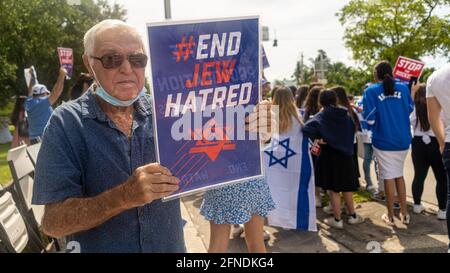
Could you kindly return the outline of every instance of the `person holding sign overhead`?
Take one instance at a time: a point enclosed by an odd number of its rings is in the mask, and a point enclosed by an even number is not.
[[[36,79],[30,81],[28,97],[25,102],[25,110],[28,116],[29,132],[29,136],[31,144],[37,143],[42,136],[45,127],[53,111],[52,105],[56,102],[62,93],[64,85],[64,79],[67,73],[67,72],[64,68],[60,68],[58,78],[51,93],[44,84],[34,84]],[[30,73],[34,74],[34,71],[30,70]]]

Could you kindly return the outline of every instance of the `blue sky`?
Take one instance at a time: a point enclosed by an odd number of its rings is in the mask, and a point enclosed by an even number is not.
[[[349,65],[354,64],[351,58],[351,52],[345,48],[342,38],[344,31],[335,14],[350,0],[171,0],[173,20],[194,19],[251,15],[260,15],[262,25],[269,27],[271,39],[273,39],[275,30],[278,41],[278,47],[272,47],[272,42],[263,42],[271,67],[264,71],[269,80],[290,78],[294,70],[296,62],[302,52],[306,60],[315,57],[319,48],[325,50],[333,62],[341,61]],[[164,0],[109,0],[110,3],[118,3],[128,10],[127,22],[135,26],[145,38],[145,27],[148,22],[164,21]],[[439,67],[443,64],[443,60],[436,60],[432,58],[424,58],[428,64]]]

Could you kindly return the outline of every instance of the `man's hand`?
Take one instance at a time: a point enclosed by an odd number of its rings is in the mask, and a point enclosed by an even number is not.
[[[179,179],[173,176],[171,172],[166,168],[157,163],[152,163],[147,165],[137,168],[134,173],[127,182],[123,185],[124,199],[127,206],[131,208],[145,205],[153,201],[167,196],[178,190]]]
[[[49,97],[50,106],[51,105],[53,105],[58,99],[62,93],[64,86],[65,77],[67,74],[67,70],[60,66],[58,78],[55,84]]]
[[[61,67],[59,71],[59,78],[64,78],[67,74],[67,72],[65,68]]]
[[[267,142],[272,137],[273,133],[278,132],[277,128],[277,123],[274,117],[274,114],[272,110],[272,101],[264,100],[257,104],[253,111],[253,113],[249,114],[246,118],[246,131],[252,132],[259,133],[262,142]]]
[[[411,88],[411,96],[414,100],[415,95],[419,89],[422,85],[423,84],[418,81],[412,85]]]

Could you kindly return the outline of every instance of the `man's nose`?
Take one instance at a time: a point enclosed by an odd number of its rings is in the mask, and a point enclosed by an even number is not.
[[[133,68],[132,67],[129,61],[127,55],[124,59],[124,60],[119,68],[119,71],[122,73],[127,74],[131,73]]]

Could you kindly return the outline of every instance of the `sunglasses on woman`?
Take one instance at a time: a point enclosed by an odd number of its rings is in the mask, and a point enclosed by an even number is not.
[[[110,54],[106,54],[101,57],[99,57],[91,56],[91,58],[98,60],[102,63],[102,66],[106,69],[114,69],[120,67],[123,63],[125,59],[125,56],[121,54],[116,53],[112,53]],[[132,67],[135,68],[145,68],[147,64],[148,58],[145,54],[141,53],[131,53],[127,55],[126,54],[127,59]]]

